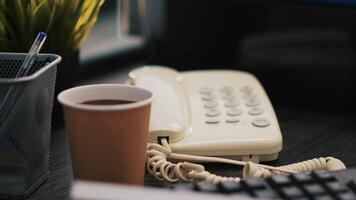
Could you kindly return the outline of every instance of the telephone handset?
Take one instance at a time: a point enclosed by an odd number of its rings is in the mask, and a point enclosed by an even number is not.
[[[240,181],[240,178],[231,177],[227,178],[211,174],[205,170],[202,165],[185,162],[174,164],[166,159],[200,162],[219,162],[240,165],[244,166],[244,176],[267,176],[274,173],[285,173],[306,172],[318,169],[336,170],[345,168],[344,164],[339,160],[331,157],[314,159],[290,165],[278,167],[256,164],[260,161],[269,161],[277,159],[279,153],[282,149],[282,136],[274,110],[262,86],[254,76],[246,72],[227,70],[191,71],[180,73],[170,68],[156,66],[154,67],[143,67],[130,72],[128,83],[151,90],[155,94],[155,99],[151,107],[151,114],[150,123],[147,168],[150,173],[158,178],[173,182],[180,180],[191,181],[196,179],[211,182],[216,182],[228,180]]]
[[[150,121],[149,142],[158,142],[158,138],[167,137],[170,143],[177,142],[184,138],[189,128],[190,124],[188,101],[183,88],[179,82],[177,81],[178,75],[177,71],[167,68],[153,68],[145,67],[129,73],[130,83],[150,90],[154,93],[155,99],[152,105]]]

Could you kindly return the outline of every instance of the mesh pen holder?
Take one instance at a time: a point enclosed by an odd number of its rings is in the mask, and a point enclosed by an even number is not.
[[[44,181],[45,181],[49,173],[49,160],[51,125],[51,118],[54,95],[57,65],[61,60],[60,56],[48,54],[40,54],[37,58],[27,77],[15,78],[27,54],[7,53],[0,53],[0,199],[17,199],[26,197]]]

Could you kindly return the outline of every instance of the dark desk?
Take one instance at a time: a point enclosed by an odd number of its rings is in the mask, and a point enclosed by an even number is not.
[[[321,157],[332,156],[341,159],[349,167],[356,167],[356,115],[339,115],[318,112],[314,111],[297,109],[275,106],[276,111],[283,134],[284,146],[278,160],[270,163],[272,165],[283,165],[317,157]],[[68,199],[69,192],[72,175],[67,141],[64,131],[56,131],[52,133],[52,140],[50,160],[50,176],[46,183],[35,192],[29,199]],[[206,164],[207,169],[220,175],[231,176],[241,176],[241,167],[222,164]],[[109,82],[114,83],[124,81],[122,75],[119,77],[112,75],[100,78],[95,81],[86,82],[81,84],[94,83],[105,83]],[[161,182],[146,174],[145,181],[145,185],[150,186],[164,186],[166,183]],[[119,74],[127,74],[126,71],[119,71]]]
[[[356,115],[337,115],[322,113],[314,111],[303,110],[288,108],[280,108],[276,105],[275,108],[283,135],[283,149],[279,156],[279,160],[267,163],[274,166],[284,165],[314,158],[331,156],[340,159],[345,163],[347,167],[356,167]],[[241,167],[223,164],[205,164],[207,170],[214,172],[220,175],[229,176],[241,176]],[[165,184],[146,174],[145,183],[146,185],[155,186],[161,186]]]

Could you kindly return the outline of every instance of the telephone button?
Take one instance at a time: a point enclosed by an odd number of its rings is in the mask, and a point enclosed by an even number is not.
[[[242,95],[243,98],[248,99],[252,99],[257,97],[257,95],[253,93],[246,93]]]
[[[259,115],[263,114],[264,110],[262,108],[258,107],[254,107],[252,108],[247,112],[251,115]]]
[[[266,127],[270,125],[270,123],[267,119],[263,118],[257,118],[253,120],[252,121],[252,125],[256,126],[257,127]]]
[[[241,91],[247,93],[251,93],[253,90],[253,88],[249,86],[245,86],[241,88]]]
[[[215,124],[219,123],[219,119],[215,118],[210,118],[212,119],[207,119],[205,122],[208,124]]]
[[[229,86],[224,86],[223,89],[222,87],[220,91],[224,93],[229,93],[233,91],[233,88]]]
[[[211,117],[216,117],[220,115],[222,113],[217,109],[210,109],[206,112],[206,116]]]
[[[207,101],[211,101],[215,99],[217,97],[213,94],[206,94],[202,95],[202,100]]]
[[[237,116],[242,114],[242,110],[238,108],[232,108],[227,111],[227,115],[232,116]]]
[[[258,100],[254,99],[249,99],[245,102],[246,106],[251,107],[258,106],[260,104]]]
[[[207,108],[216,108],[218,105],[218,103],[214,101],[207,101],[206,103],[205,101],[204,107]]]
[[[199,93],[205,94],[209,94],[213,92],[213,89],[210,87],[204,87],[199,90],[201,92]]]
[[[226,94],[222,96],[222,99],[226,100],[230,100],[230,101],[235,99],[236,97],[237,96],[231,93],[227,94]]]
[[[229,123],[236,123],[240,122],[240,119],[238,118],[230,118],[226,119],[226,122]]]
[[[230,108],[231,107],[235,107],[239,105],[239,102],[235,100],[231,100],[227,101],[224,105],[226,107]]]

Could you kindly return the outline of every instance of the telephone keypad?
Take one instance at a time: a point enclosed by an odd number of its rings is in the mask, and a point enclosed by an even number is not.
[[[251,99],[246,100],[245,105],[249,107],[254,107],[259,105],[259,101],[255,99],[251,98]]]
[[[259,115],[263,114],[264,110],[262,108],[258,107],[254,107],[252,108],[247,112],[251,115]]]
[[[216,108],[218,105],[219,104],[215,101],[207,101],[206,103],[205,101],[204,107],[207,108]]]
[[[245,86],[240,89],[242,93],[243,92],[246,93],[251,93],[253,90],[253,88],[249,86]]]
[[[236,100],[230,100],[226,102],[225,102],[224,106],[228,108],[233,107],[235,107],[239,105],[239,102]]]
[[[207,109],[206,116],[211,117],[216,117],[220,115],[221,113],[221,111],[217,109],[209,109],[208,111]]]
[[[242,110],[238,108],[232,108],[228,110],[227,113],[228,116],[238,116],[242,114]]]
[[[212,94],[205,94],[203,95],[202,96],[202,100],[207,101],[211,101],[215,99],[216,97],[216,95]]]
[[[245,99],[252,99],[257,98],[256,94],[252,93],[246,93],[241,96]]]
[[[247,119],[252,126],[260,128],[267,127],[270,125],[270,121],[266,118],[263,117],[265,112],[263,107],[261,107],[260,102],[252,86],[246,86],[239,88],[235,89],[234,87],[228,86],[224,86],[220,88],[215,88],[210,86],[199,88],[200,96],[203,102],[203,106],[206,110],[206,117],[205,124],[219,124],[221,121],[227,123],[232,124],[236,124],[242,120],[237,116],[242,116],[246,108],[246,112],[250,117],[261,116],[257,118],[253,118]],[[241,106],[239,100],[243,101]],[[218,105],[222,103],[222,107]],[[238,95],[238,90],[240,92]]]
[[[253,125],[257,127],[266,127],[270,125],[270,123],[267,119],[263,118],[257,118],[252,120],[252,125]]]
[[[240,119],[238,118],[227,118],[226,121],[228,123],[236,123],[240,122]]]
[[[210,87],[204,87],[200,89],[200,93],[203,94],[209,94],[213,92],[213,89]]]
[[[233,91],[234,89],[232,87],[228,86],[224,86],[223,89],[222,87],[220,91],[224,93],[229,93]]]
[[[232,93],[228,93],[230,94],[226,94],[222,96],[222,99],[227,100],[232,100],[236,98],[236,97],[237,96]]]
[[[207,119],[206,122],[208,124],[218,124],[219,123],[219,119],[217,118],[209,118],[211,119]]]

